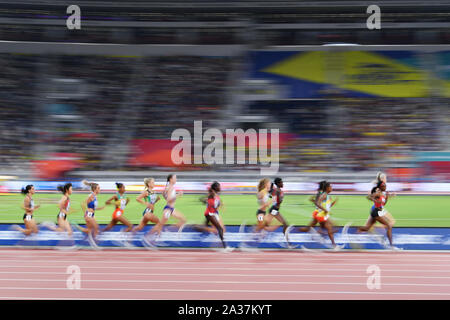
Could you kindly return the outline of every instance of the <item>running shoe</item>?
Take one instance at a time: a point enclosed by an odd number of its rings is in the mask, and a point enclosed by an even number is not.
[[[225,253],[229,253],[233,251],[234,251],[235,248],[233,247],[227,247],[225,248],[224,248],[222,252]]]
[[[12,225],[8,228],[11,230],[16,231],[21,231],[22,228],[18,225],[16,224]]]
[[[144,235],[142,238],[142,243],[144,246],[145,247],[152,250],[157,250],[157,246],[152,243],[154,242],[153,235]]]
[[[101,250],[101,249],[98,245],[93,237],[92,233],[89,233],[87,239],[89,243],[94,250]]]

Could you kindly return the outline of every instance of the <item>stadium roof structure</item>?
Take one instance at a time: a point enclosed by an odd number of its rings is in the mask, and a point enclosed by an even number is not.
[[[167,39],[166,35],[172,33],[169,37],[183,39],[182,32],[194,30],[212,33],[219,32],[236,35],[238,39],[256,39],[252,32],[256,32],[265,37],[268,31],[282,37],[288,32],[296,33],[292,38],[302,40],[293,44],[317,44],[322,41],[354,42],[347,37],[354,31],[367,33],[366,22],[368,17],[367,8],[373,2],[352,0],[338,1],[318,1],[232,0],[177,0],[153,1],[135,0],[127,2],[117,0],[93,1],[80,0],[75,2],[81,9],[82,25],[86,32],[90,32],[89,28],[95,28],[103,38],[108,38],[111,29],[153,33],[154,38],[156,33],[165,33],[160,38]],[[446,44],[450,34],[450,2],[442,0],[419,1],[415,0],[385,0],[375,3],[381,8],[383,33],[405,39],[402,44],[414,44],[408,35],[411,31],[422,33],[434,33],[432,42],[415,42],[415,44]],[[0,0],[0,24],[4,34],[10,30],[15,35],[0,40],[20,40],[13,37],[17,34],[32,32],[45,39],[38,41],[52,41],[50,35],[54,30],[65,26],[69,15],[66,11],[71,2],[64,0],[28,0],[6,1]],[[297,33],[304,31],[316,33],[343,31],[348,36],[325,34],[317,42],[307,42],[307,35]],[[374,44],[391,43],[383,38]],[[370,38],[373,34],[367,35],[360,35],[359,38]],[[226,44],[220,36],[217,44]],[[145,39],[140,35],[136,39]],[[236,39],[229,40],[235,44]],[[309,37],[316,38],[313,33]]]

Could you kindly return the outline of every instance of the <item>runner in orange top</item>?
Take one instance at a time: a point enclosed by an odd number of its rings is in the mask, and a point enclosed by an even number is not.
[[[120,222],[128,227],[123,232],[128,232],[132,230],[133,225],[124,217],[124,210],[126,206],[129,202],[129,198],[126,197],[125,192],[125,186],[121,183],[116,183],[118,191],[116,194],[106,201],[106,205],[110,205],[113,200],[116,207],[113,213],[111,222],[101,231],[103,232],[109,230],[119,222]]]
[[[311,230],[317,224],[319,224],[321,228],[327,230],[328,235],[331,241],[332,245],[336,250],[341,249],[336,244],[334,239],[334,235],[333,226],[329,219],[330,215],[330,211],[337,201],[337,199],[333,200],[329,194],[331,193],[333,189],[331,183],[326,181],[320,181],[318,191],[315,198],[311,198],[310,200],[313,201],[316,207],[312,214],[313,219],[308,226],[299,228],[299,231],[303,232],[307,232]]]

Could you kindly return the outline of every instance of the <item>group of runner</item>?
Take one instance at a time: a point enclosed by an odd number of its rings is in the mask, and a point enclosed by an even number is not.
[[[85,233],[91,245],[96,246],[98,234],[109,230],[119,223],[125,226],[120,232],[134,234],[140,231],[150,222],[155,225],[144,236],[142,240],[144,245],[153,247],[152,243],[161,233],[168,220],[172,217],[179,221],[175,225],[180,232],[186,224],[186,219],[182,213],[175,209],[175,202],[183,193],[174,189],[177,179],[176,175],[172,174],[167,177],[166,185],[162,194],[166,202],[160,219],[155,213],[155,205],[161,198],[154,191],[155,181],[152,177],[144,180],[144,189],[135,200],[145,206],[140,223],[136,226],[132,225],[124,215],[124,211],[130,200],[125,194],[126,190],[124,184],[116,182],[117,192],[105,202],[105,206],[99,207],[97,197],[100,192],[99,184],[83,180],[83,184],[91,189],[91,194],[81,203],[84,212],[85,228],[75,224],[76,228]],[[286,242],[289,244],[289,233],[293,230],[317,234],[314,228],[317,225],[327,233],[333,247],[336,251],[342,247],[335,244],[334,235],[335,231],[330,217],[332,208],[337,202],[337,198],[333,199],[330,195],[333,190],[332,184],[327,181],[320,181],[316,195],[309,199],[315,206],[310,223],[304,227],[297,227],[289,226],[286,220],[280,212],[280,208],[284,198],[282,178],[277,178],[272,182],[267,177],[259,181],[257,188],[257,196],[258,208],[256,214],[256,224],[253,229],[256,234],[274,230],[282,225]],[[385,229],[390,248],[394,249],[392,238],[392,228],[395,222],[392,216],[385,208],[387,201],[395,195],[386,191],[387,178],[384,173],[379,172],[374,182],[374,186],[366,198],[373,203],[368,220],[364,226],[358,228],[356,232],[369,232],[378,221]],[[207,196],[200,200],[207,206],[204,212],[205,220],[205,225],[192,225],[195,230],[217,234],[220,238],[223,247],[227,252],[234,249],[228,246],[224,239],[225,227],[219,212],[223,206],[220,196],[221,186],[219,182],[215,181],[209,187]],[[57,225],[46,222],[41,224],[52,230],[59,232],[66,232],[70,238],[73,233],[72,226],[67,219],[68,215],[74,211],[70,206],[70,197],[73,191],[71,182],[57,188],[63,194],[58,204]],[[35,206],[33,198],[35,191],[34,185],[28,185],[21,190],[25,197],[22,208],[26,211],[23,217],[25,229],[15,225],[16,229],[28,236],[39,231],[33,216],[34,211],[38,209],[39,205]],[[109,204],[114,204],[115,208],[111,220],[107,226],[101,230],[95,218],[95,211],[104,209]],[[279,225],[271,225],[274,218],[279,221]]]

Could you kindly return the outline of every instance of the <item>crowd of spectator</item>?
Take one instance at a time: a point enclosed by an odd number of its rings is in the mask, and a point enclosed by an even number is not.
[[[36,136],[32,130],[33,118],[33,109],[35,86],[35,61],[32,57],[24,55],[18,55],[0,54],[0,70],[2,70],[2,75],[0,78],[0,90],[1,94],[0,101],[0,166],[7,166],[17,169],[27,164],[31,157],[33,144],[36,140]]]
[[[328,172],[337,170],[342,171],[354,172],[380,168],[387,168],[401,164],[405,166],[411,166],[413,162],[413,153],[420,151],[434,151],[445,150],[445,145],[440,136],[445,114],[440,113],[438,106],[429,100],[407,99],[340,99],[323,102],[322,108],[331,111],[322,113],[321,117],[307,117],[309,125],[297,131],[298,137],[291,140],[287,148],[281,151],[285,170],[304,171],[317,171]],[[314,136],[306,129],[312,127],[316,128]],[[313,114],[320,113],[317,108],[309,112]]]
[[[233,62],[232,58],[180,56],[136,58],[128,57],[0,54],[0,65],[3,75],[0,81],[0,169],[19,167],[52,153],[76,153],[81,157],[83,169],[104,170],[102,159],[111,137],[123,131],[131,132],[127,139],[169,139],[176,128],[184,128],[193,133],[194,120],[202,120],[203,128],[216,127],[221,121],[230,120],[237,128],[244,127],[239,118],[225,119],[226,97],[229,92]],[[365,99],[340,97],[326,100],[258,102],[243,112],[246,114],[266,114],[268,123],[279,123],[282,133],[293,134],[280,151],[280,171],[329,172],[333,171],[354,172],[375,168],[386,168],[410,160],[413,151],[443,151],[442,127],[449,124],[449,114],[438,110],[448,110],[428,99]],[[52,86],[57,79],[70,80],[72,90],[54,92],[51,87],[43,91],[43,87]],[[259,169],[259,166],[203,166],[203,170]],[[117,167],[106,169],[113,170],[159,169],[136,167],[117,162]],[[117,130],[117,124],[124,125]]]
[[[170,139],[171,133],[177,128],[184,128],[193,132],[194,121],[202,120],[205,127],[213,125],[218,120],[225,104],[225,93],[229,84],[229,73],[231,69],[231,58],[213,57],[209,58],[208,57],[169,57],[147,58],[143,61],[146,75],[147,90],[145,94],[145,100],[139,107],[139,113],[136,124],[136,137],[152,139]]]

